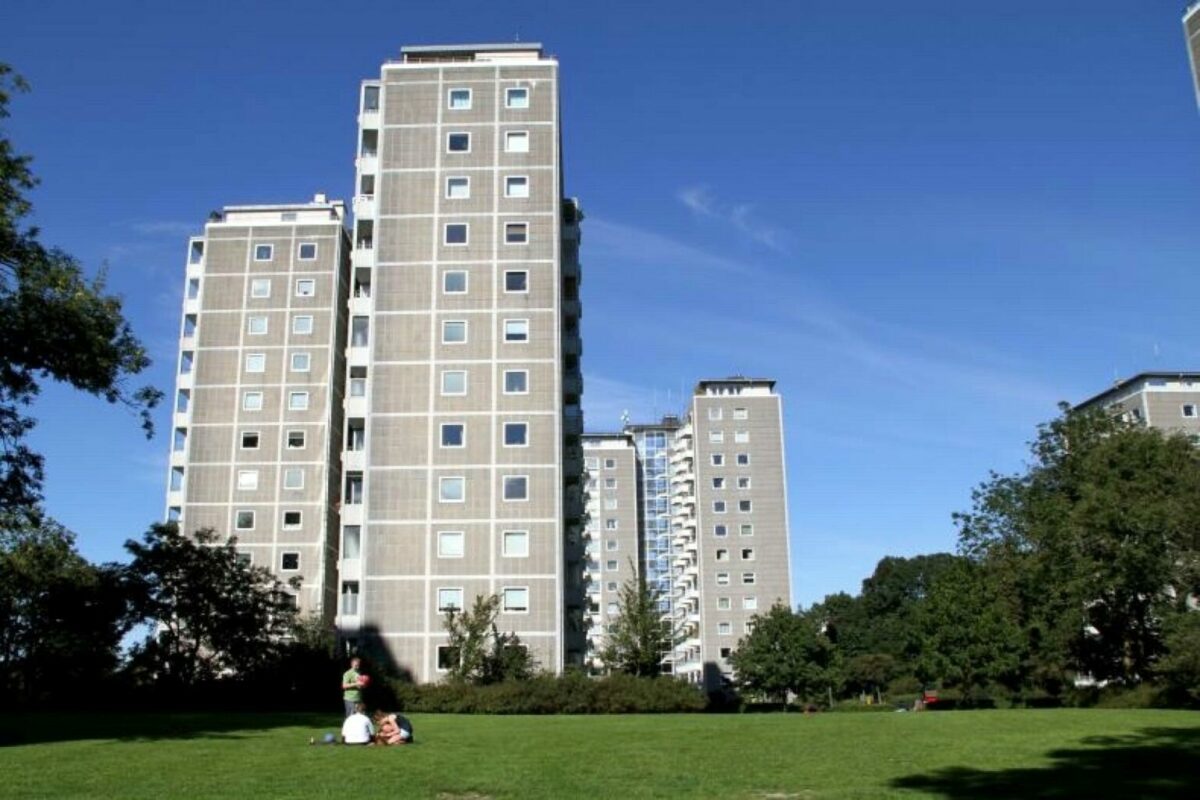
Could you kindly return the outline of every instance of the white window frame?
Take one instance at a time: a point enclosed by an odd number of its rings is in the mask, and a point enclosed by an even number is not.
[[[466,344],[469,340],[469,320],[450,319],[442,321],[441,332],[441,344],[446,345],[461,345]],[[447,340],[446,337],[447,324],[461,324],[463,331],[463,338],[460,340]]]
[[[742,561],[756,561],[756,556],[754,548],[748,547],[742,547],[740,550],[740,556]]]
[[[252,531],[256,529],[256,511],[252,509],[236,509],[234,512],[234,530],[245,531]],[[249,526],[240,526],[239,523],[243,514],[248,514],[250,522]]]
[[[295,352],[290,354],[289,363],[290,372],[301,373],[309,373],[311,370],[311,353],[307,351]],[[297,358],[303,358],[303,368],[297,367]]]
[[[285,431],[284,445],[286,450],[301,450],[306,449],[307,441],[306,431],[299,429],[290,429]],[[291,443],[291,436],[296,433],[300,434],[302,444],[298,446],[293,446]]]
[[[716,444],[724,443],[724,432],[720,430],[709,431],[709,442]]]
[[[460,449],[466,447],[466,426],[464,422],[447,422],[439,424],[439,447],[443,449]],[[446,428],[451,426],[456,426],[461,429],[461,443],[456,445],[445,443]]]
[[[713,513],[718,514],[723,514],[727,513],[727,506],[726,501],[722,500],[713,500]]]
[[[531,89],[527,86],[517,86],[513,87],[506,87],[505,92],[505,109],[526,110],[530,108],[531,100]],[[517,105],[512,103],[512,99],[518,93],[523,93],[524,100],[524,104]]]
[[[241,431],[239,441],[239,450],[256,450],[261,448],[261,435],[260,431],[254,430],[247,430],[245,431]],[[247,447],[245,443],[247,436],[255,436],[255,443],[253,447]]]
[[[737,490],[748,490],[752,488],[751,476],[737,476]]]
[[[465,476],[439,476],[438,491],[438,502],[443,503],[464,503],[466,499],[466,481]],[[449,483],[454,481],[458,482],[461,488],[461,496],[456,499],[447,499],[445,495],[445,488]]]
[[[242,469],[237,471],[236,480],[236,487],[238,491],[257,491],[259,487],[259,470],[255,469]]]
[[[269,317],[266,315],[255,315],[247,317],[247,334],[255,336],[262,335],[267,335],[269,332]],[[262,323],[262,330],[255,330],[255,323],[259,321]]]
[[[522,269],[520,270],[505,270],[503,274],[503,292],[506,294],[529,294],[529,270]],[[508,279],[510,275],[524,275],[524,289],[508,289]]]
[[[529,425],[528,421],[520,420],[515,421],[507,421],[503,423],[502,430],[502,446],[506,448],[525,448],[529,447]],[[519,426],[524,428],[523,442],[519,444],[510,444],[508,441],[508,430],[509,426]]]
[[[531,605],[529,587],[527,586],[506,586],[501,588],[501,612],[511,614],[529,614]],[[524,592],[524,608],[514,607],[510,607],[509,602],[509,592]]]
[[[528,175],[520,174],[515,175],[507,175],[503,176],[504,183],[503,188],[503,197],[510,199],[528,199],[531,194],[531,190],[530,179]],[[515,193],[511,190],[515,187],[523,187],[524,193]]]
[[[715,524],[713,530],[713,536],[716,538],[728,538],[728,526],[725,524]]]
[[[743,572],[741,581],[742,585],[756,585],[756,572]]]
[[[750,453],[737,453],[735,459],[735,466],[750,466]]]
[[[437,533],[437,558],[458,559],[465,557],[465,532],[460,530],[442,530]],[[458,553],[449,552],[444,548],[443,543],[453,540],[457,537],[458,547]]]
[[[271,261],[273,258],[273,244],[260,244],[256,243],[253,247],[253,260],[256,262],[262,262]],[[260,248],[266,248],[266,257],[260,257]]]
[[[298,509],[281,509],[280,526],[282,530],[298,530],[303,528],[303,511]],[[293,523],[286,522],[289,514],[293,514],[298,515],[297,521]]]
[[[450,587],[440,586],[436,588],[437,596],[437,613],[442,614],[448,613],[452,608],[458,611],[464,610],[464,591],[463,587]],[[451,596],[457,594],[457,605],[443,604],[443,592]]]
[[[529,502],[530,498],[530,483],[528,474],[501,475],[501,485],[502,491],[501,496],[502,502],[511,503],[516,503]],[[524,482],[524,496],[517,498],[508,497],[508,484],[510,480],[517,481],[519,480]]]
[[[444,199],[451,200],[463,200],[470,199],[471,195],[471,183],[470,176],[455,175],[446,177],[444,188]],[[465,187],[465,193],[461,194],[453,194],[451,185]]]
[[[735,420],[748,420],[748,408],[742,407],[735,407],[733,410],[733,414],[732,418]]]
[[[470,243],[470,222],[448,222],[444,224],[442,245],[448,247],[468,247]],[[460,242],[449,242],[449,234],[451,227],[459,227],[460,225],[464,231],[464,241]]]
[[[715,585],[720,586],[726,586],[730,585],[730,572],[717,572],[715,575]]]
[[[314,315],[295,315],[292,320],[292,335],[312,335],[315,328]],[[303,330],[304,325],[300,324],[304,321],[307,321],[307,330]]]
[[[307,391],[292,391],[288,393],[287,411],[308,411],[310,408],[310,393]],[[302,405],[298,404],[302,399]]]
[[[456,269],[448,269],[442,271],[441,289],[442,294],[455,295],[460,295],[467,294],[469,290],[470,279],[468,270]],[[463,278],[463,288],[460,290],[452,290],[447,288],[447,278],[451,275],[461,275]]]
[[[503,385],[502,388],[505,395],[529,395],[529,379],[530,371],[527,369],[515,369],[513,370],[504,370],[502,376]],[[524,374],[525,378],[525,389],[522,391],[510,391],[508,388],[508,374]]]
[[[1186,403],[1181,405],[1181,413],[1183,418],[1195,418],[1198,416],[1196,403]]]
[[[447,89],[446,104],[446,109],[450,111],[462,111],[471,110],[473,106],[473,90],[468,87],[453,87]],[[466,105],[462,106],[454,106],[454,94],[466,92]]]
[[[530,535],[528,530],[520,529],[509,529],[502,531],[501,540],[502,547],[501,556],[507,558],[528,558],[530,553],[529,540]],[[523,542],[523,552],[511,552],[509,545],[510,537],[514,540],[519,540]]]
[[[295,280],[295,296],[301,298],[311,298],[316,296],[316,280],[312,278],[300,278]]]
[[[299,467],[286,467],[283,471],[283,489],[288,491],[299,490],[303,490],[305,483],[305,473],[303,468]],[[289,485],[289,478],[294,475],[299,475],[299,480],[297,485]]]
[[[503,231],[503,240],[502,244],[505,246],[518,247],[524,247],[529,245],[531,238],[529,221],[505,221]],[[525,237],[524,241],[514,242],[516,241],[509,241],[508,234],[510,229],[518,226],[523,227],[525,232]]]
[[[530,135],[528,130],[507,130],[504,135],[504,152],[511,153],[530,153]],[[514,141],[524,141],[524,149],[515,149],[510,146]]]
[[[723,408],[718,406],[710,406],[707,410],[707,419],[711,421],[721,421],[723,418]]]
[[[743,596],[742,601],[742,610],[758,610],[757,596]]]
[[[468,154],[472,152],[472,137],[470,131],[446,131],[445,152],[448,154]],[[467,147],[463,150],[453,150],[450,146],[451,138],[455,136],[467,136]]]
[[[717,598],[717,610],[722,611],[732,610],[732,602],[730,597],[723,596]]]
[[[301,553],[298,551],[290,550],[288,551],[282,551],[280,554],[279,568],[281,572],[300,572],[302,565]],[[289,568],[284,565],[286,557],[290,555],[296,557],[296,566],[292,568]]]
[[[300,242],[297,246],[297,260],[304,261],[311,261],[316,260],[319,252],[319,246],[317,242]],[[304,247],[312,247],[312,255],[307,257],[304,256]]]
[[[717,634],[720,636],[732,636],[732,622],[719,622],[717,628]]]
[[[738,501],[738,509],[739,513],[752,513],[753,511],[752,499],[743,499]]]
[[[258,374],[265,373],[266,361],[266,353],[246,353],[244,361],[244,372],[251,374]],[[252,368],[257,365],[258,369]]]
[[[712,466],[724,466],[724,454],[720,453],[714,453],[710,455],[710,462]]]
[[[271,279],[267,278],[255,278],[251,280],[250,289],[250,297],[253,299],[269,299],[271,295]]]
[[[754,536],[754,527],[753,523],[742,523],[739,527],[739,536],[748,538]]]
[[[530,320],[527,318],[512,318],[503,320],[503,342],[507,344],[527,344],[530,340],[531,335],[530,328]],[[509,329],[510,325],[524,327],[524,338],[510,339],[510,333]]]
[[[468,370],[442,370],[439,387],[441,396],[466,396],[468,391]],[[446,391],[446,380],[447,376],[453,374],[462,375],[462,391],[458,392]]]
[[[264,402],[264,393],[261,391],[244,391],[242,401],[242,410],[252,412],[262,411]],[[251,402],[252,398],[257,398],[257,405]]]

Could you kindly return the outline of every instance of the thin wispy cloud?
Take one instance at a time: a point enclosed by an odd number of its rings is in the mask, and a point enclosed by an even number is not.
[[[606,260],[660,268],[676,268],[694,274],[697,270],[724,273],[748,273],[757,271],[756,267],[737,260],[708,252],[659,234],[624,224],[589,216],[584,226],[588,257],[597,252]]]
[[[786,237],[782,231],[760,219],[755,213],[755,206],[747,203],[728,204],[722,203],[705,185],[684,188],[678,192],[677,197],[681,203],[699,217],[718,220],[730,225],[741,234],[755,242],[781,253],[786,252]]]
[[[197,234],[201,228],[194,223],[166,220],[143,221],[130,224],[130,229],[136,233],[146,236],[176,237],[181,238]]]

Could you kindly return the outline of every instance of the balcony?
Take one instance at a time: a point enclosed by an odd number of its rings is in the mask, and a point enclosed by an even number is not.
[[[569,337],[564,337],[562,344],[562,352],[564,356],[571,356],[578,357],[582,355],[582,344],[581,339],[577,336],[571,336]]]
[[[581,304],[579,300],[565,300],[562,304],[562,313],[564,320],[578,321],[582,317]]]
[[[355,219],[374,219],[376,210],[376,201],[374,195],[359,195],[354,198],[353,204],[353,208]]]
[[[564,408],[563,419],[564,431],[566,435],[575,436],[580,436],[583,432],[583,412],[575,407],[574,411],[572,407]]]

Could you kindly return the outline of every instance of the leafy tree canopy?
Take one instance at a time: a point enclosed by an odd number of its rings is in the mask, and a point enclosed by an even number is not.
[[[635,570],[635,575],[624,582],[619,591],[617,615],[608,621],[604,643],[600,653],[600,660],[611,671],[646,677],[654,677],[661,673],[663,656],[672,649],[674,636],[671,625],[660,610],[661,594],[645,580],[644,573]],[[630,567],[635,568],[631,560]]]

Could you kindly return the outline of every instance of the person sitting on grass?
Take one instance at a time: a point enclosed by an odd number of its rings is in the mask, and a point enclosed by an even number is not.
[[[360,702],[355,705],[354,713],[345,719],[342,729],[342,743],[348,745],[369,745],[373,743],[375,731],[371,721],[365,713],[366,709],[365,705]]]
[[[413,735],[411,722],[405,717],[397,713],[387,714],[378,711],[374,718],[378,732],[376,739],[379,744],[390,745],[399,745],[411,743]]]

